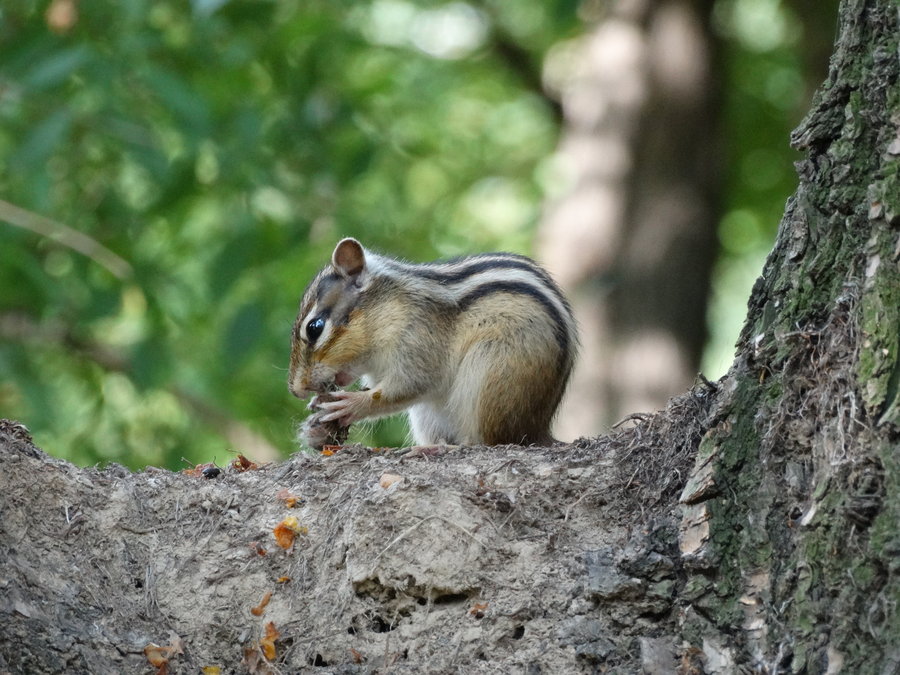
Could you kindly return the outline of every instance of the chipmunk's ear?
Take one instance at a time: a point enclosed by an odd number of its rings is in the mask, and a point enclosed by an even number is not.
[[[347,279],[358,283],[366,267],[365,252],[361,244],[355,238],[344,238],[337,245],[333,253],[332,260],[332,265],[339,274]]]

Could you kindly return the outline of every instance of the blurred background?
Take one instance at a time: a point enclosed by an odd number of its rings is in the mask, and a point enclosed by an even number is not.
[[[263,462],[297,450],[293,429],[306,412],[285,388],[290,330],[302,290],[342,235],[357,236],[369,247],[416,261],[500,249],[534,255],[548,266],[574,302],[583,335],[580,365],[555,431],[564,440],[599,433],[628,413],[658,409],[702,373],[713,380],[727,371],[749,294],[796,181],[788,138],[824,77],[836,32],[837,0],[492,0],[437,2],[409,0],[118,0],[30,2],[0,4],[0,415],[26,423],[40,448],[83,465],[106,461],[180,469],[194,462],[229,462],[238,451]],[[356,427],[352,438],[373,445],[403,445],[405,421],[397,418]]]

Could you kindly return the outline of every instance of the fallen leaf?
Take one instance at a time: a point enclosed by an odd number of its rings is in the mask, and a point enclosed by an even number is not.
[[[294,516],[289,516],[273,528],[273,533],[279,546],[286,550],[293,545],[296,535],[306,535],[309,529],[299,524],[298,519]]]
[[[153,643],[149,643],[145,647],[143,651],[150,664],[157,668],[162,668],[168,664],[168,648]]]
[[[231,463],[232,468],[239,472],[243,472],[249,470],[255,470],[259,468],[259,465],[249,460],[241,454],[238,455]]]
[[[173,643],[165,646],[161,646],[154,643],[148,643],[143,650],[146,657],[151,665],[157,668],[157,675],[167,675],[169,671],[169,659],[175,655],[179,655],[184,653],[184,644],[180,637],[173,633],[169,635]]]
[[[203,675],[221,675],[221,666],[203,666],[201,669]]]
[[[282,489],[276,494],[276,498],[284,502],[288,508],[294,508],[298,503],[302,505],[303,500],[286,489]]]
[[[273,530],[273,534],[278,545],[282,548],[286,550],[290,549],[293,545],[297,534],[280,522]]]
[[[287,583],[291,581],[291,577],[287,576],[282,576],[277,579],[276,583],[283,584],[283,583]]]
[[[361,664],[365,660],[363,655],[357,650],[351,647],[349,650],[353,659],[354,663]]]
[[[274,622],[268,622],[265,627],[266,632],[265,637],[261,638],[259,642],[260,649],[267,660],[272,661],[275,659],[276,655],[275,641],[280,637],[280,634],[275,627]]]
[[[272,596],[272,592],[266,592],[261,601],[259,605],[251,609],[251,613],[255,616],[261,616],[264,612],[265,608],[268,604]]]

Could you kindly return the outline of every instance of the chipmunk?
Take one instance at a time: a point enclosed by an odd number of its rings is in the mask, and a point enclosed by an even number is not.
[[[355,238],[344,238],[335,247],[330,265],[319,272],[305,290],[293,328],[288,389],[300,399],[319,392],[309,407],[318,410],[316,423],[337,423],[343,428],[354,422],[408,410],[413,439],[417,445],[450,444],[551,444],[550,426],[569,379],[577,347],[576,325],[569,304],[547,272],[530,258],[508,253],[492,253],[422,264],[404,262],[366,250]],[[361,376],[367,389],[356,391],[331,391],[348,386]]]

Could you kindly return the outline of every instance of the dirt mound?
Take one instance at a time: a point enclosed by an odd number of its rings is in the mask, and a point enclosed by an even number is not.
[[[477,447],[415,453],[348,447],[330,456],[297,455],[285,463],[256,467],[248,464],[188,475],[153,469],[133,474],[122,468],[82,469],[44,455],[13,422],[0,428],[1,496],[0,539],[7,551],[0,577],[3,635],[0,669],[16,672],[153,672],[144,649],[153,642],[163,648],[149,655],[166,660],[169,672],[196,672],[200,667],[219,666],[223,672],[454,672],[593,672],[600,667],[668,672],[678,647],[665,629],[676,619],[673,604],[680,577],[677,498],[702,427],[670,429],[678,415],[664,413],[634,420],[634,426],[602,439],[551,448]],[[672,402],[705,412],[709,386]]]

